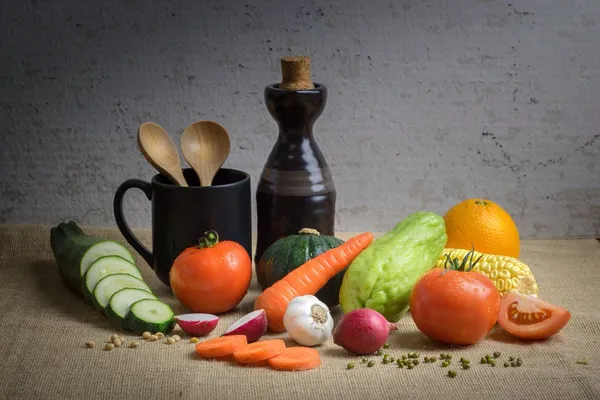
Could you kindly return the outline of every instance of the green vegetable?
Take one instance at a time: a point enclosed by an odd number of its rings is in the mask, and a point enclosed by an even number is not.
[[[50,244],[61,276],[67,286],[79,294],[83,295],[82,288],[83,277],[90,265],[100,257],[112,255],[121,257],[130,262],[135,263],[133,257],[126,247],[117,242],[106,240],[96,237],[86,235],[75,222],[71,221],[65,223],[63,222],[52,228],[50,232]]]
[[[117,273],[105,276],[95,285],[93,296],[95,307],[107,315],[105,310],[108,305],[111,297],[120,290],[126,288],[134,288],[141,289],[151,294],[151,290],[145,282],[133,275]]]
[[[85,298],[91,303],[93,303],[93,292],[96,285],[102,278],[108,275],[119,273],[126,273],[134,276],[139,279],[143,279],[141,274],[137,267],[132,263],[118,256],[104,256],[99,258],[93,263],[91,265],[86,272],[83,279],[83,286],[82,290]]]
[[[175,327],[175,316],[172,310],[168,305],[157,299],[141,299],[132,304],[123,321],[123,328],[133,332],[135,334],[140,334],[146,331],[167,334]]]
[[[106,313],[109,318],[110,319],[120,326],[128,311],[132,304],[141,299],[156,299],[156,296],[142,289],[127,287],[115,292],[110,298],[108,307],[106,309]]]
[[[263,291],[284,277],[290,272],[317,256],[344,243],[344,241],[334,236],[321,235],[315,229],[303,229],[296,235],[292,235],[281,238],[272,244],[263,254],[256,267],[256,273],[257,279]],[[327,282],[325,286],[317,292],[315,296],[330,308],[336,306],[339,302],[339,291],[346,268]]]
[[[339,294],[340,305],[344,314],[359,308],[370,308],[380,312],[389,322],[397,322],[408,311],[411,290],[422,274],[432,268],[442,253],[447,240],[443,217],[430,212],[417,212],[410,215],[383,236],[375,240],[362,252],[357,256],[345,272]]]

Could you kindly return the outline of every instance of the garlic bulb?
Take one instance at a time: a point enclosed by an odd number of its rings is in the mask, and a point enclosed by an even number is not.
[[[289,303],[284,315],[283,323],[286,330],[292,339],[301,345],[306,346],[314,346],[322,344],[328,340],[331,336],[334,323],[329,310],[326,305],[313,295],[303,295],[295,298]]]

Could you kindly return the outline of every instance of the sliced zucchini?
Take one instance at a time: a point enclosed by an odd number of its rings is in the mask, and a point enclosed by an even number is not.
[[[113,294],[110,299],[109,304],[106,308],[106,313],[110,319],[119,325],[122,326],[122,321],[129,310],[132,304],[139,300],[146,299],[157,299],[155,295],[144,290],[135,288],[124,288]]]
[[[117,242],[105,240],[101,238],[87,235],[82,230],[74,221],[60,223],[51,229],[50,240],[51,247],[58,267],[58,270],[66,285],[78,293],[83,295],[84,286],[83,281],[84,274],[92,263],[101,256],[116,255],[134,263],[133,257],[126,247]]]
[[[142,279],[141,273],[135,265],[120,256],[104,256],[97,259],[87,270],[84,277],[84,283],[83,292],[86,299],[93,305],[93,292],[96,285],[102,278],[108,275],[120,273],[124,273],[132,275],[140,279]]]
[[[113,274],[103,277],[96,285],[93,292],[93,302],[95,307],[99,310],[104,312],[109,303],[109,301],[113,294],[124,288],[136,288],[144,290],[152,294],[152,291],[144,281],[130,274],[119,273],[117,274]]]
[[[170,306],[159,300],[151,299],[141,299],[132,304],[123,321],[122,326],[123,328],[131,331],[135,334],[140,334],[147,331],[153,333],[161,332],[165,334],[171,331],[175,325],[175,316]]]
[[[121,257],[133,264],[135,264],[132,254],[128,251],[126,247],[120,243],[113,241],[102,241],[91,246],[85,253],[81,259],[80,266],[80,276],[83,277],[87,271],[87,270],[95,261],[101,257],[112,255]]]

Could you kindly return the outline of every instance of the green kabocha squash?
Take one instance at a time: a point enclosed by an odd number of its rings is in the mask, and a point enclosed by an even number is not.
[[[286,236],[273,243],[263,254],[257,266],[257,279],[263,291],[292,271],[311,259],[329,250],[340,246],[345,241],[333,236],[321,235],[317,230],[305,228],[296,235]],[[315,296],[329,307],[339,305],[339,292],[345,269],[331,279]]]

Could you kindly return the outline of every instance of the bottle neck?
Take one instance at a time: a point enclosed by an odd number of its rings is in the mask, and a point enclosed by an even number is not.
[[[294,91],[280,90],[276,84],[267,86],[265,90],[265,102],[269,112],[279,125],[279,135],[285,137],[289,140],[307,138],[312,139],[312,129],[315,122],[321,115],[325,107],[327,96],[327,92],[325,86],[316,84],[315,89]]]

